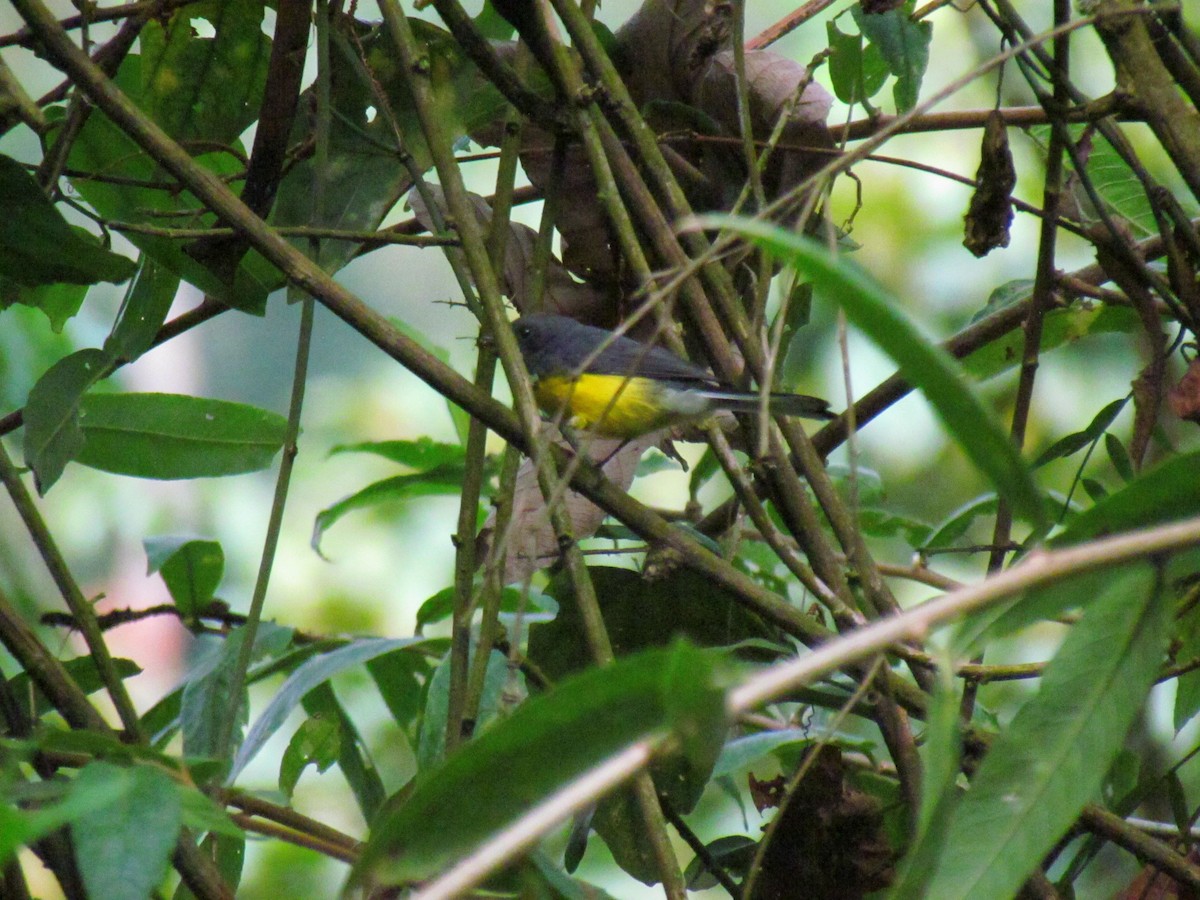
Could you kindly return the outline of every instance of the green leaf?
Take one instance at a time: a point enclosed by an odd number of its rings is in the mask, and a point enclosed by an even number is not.
[[[1110,461],[1120,477],[1127,483],[1135,479],[1135,473],[1129,455],[1119,438],[1109,432],[1104,435],[1106,451]]]
[[[292,642],[293,631],[269,621],[260,623],[255,653],[257,658],[263,660],[257,665],[252,665],[246,677],[249,685],[284,671],[289,671],[305,660],[331,646],[339,646],[340,642],[331,639],[297,646]],[[189,669],[182,685],[167,694],[147,711],[142,718],[145,729],[156,746],[166,745],[181,726],[181,714],[184,692],[203,672],[211,670],[212,662],[203,648],[191,655],[198,659]],[[201,639],[200,648],[217,647],[218,638],[205,635]],[[192,769],[196,770],[197,764],[193,762]]]
[[[311,765],[315,766],[319,773],[324,773],[337,761],[341,740],[340,724],[338,720],[324,715],[313,715],[306,719],[293,735],[281,759],[278,779],[279,789],[290,801],[296,785],[304,769]]]
[[[655,448],[651,448],[638,462],[635,477],[642,478],[665,471],[681,471],[681,466],[678,461],[667,456]]]
[[[531,589],[527,591],[513,587],[502,589],[499,609],[500,613],[515,613],[522,609],[527,614],[547,613],[552,615],[557,613],[559,608],[558,603],[551,597]],[[455,592],[454,587],[449,587],[438,592],[423,602],[416,615],[416,628],[418,635],[425,626],[447,619],[453,613]]]
[[[255,722],[238,751],[229,778],[231,783],[265,743],[282,725],[288,716],[310,691],[345,669],[362,665],[376,657],[399,649],[412,647],[425,642],[420,637],[400,640],[384,639],[370,639],[357,641],[333,651],[311,658],[293,671]]]
[[[839,30],[835,20],[828,20],[826,25],[829,48],[832,52],[829,62],[830,79],[836,96],[844,103],[850,104],[863,102],[875,96],[882,87],[889,74],[887,65],[877,44],[869,44],[864,52],[862,34],[845,34]]]
[[[370,453],[423,472],[445,468],[456,468],[461,470],[465,463],[465,448],[459,445],[437,442],[428,437],[421,437],[415,440],[395,440],[335,445],[329,452],[330,456],[345,453]]]
[[[34,473],[39,494],[44,495],[59,478],[69,462],[77,458],[85,446],[85,436],[80,426],[80,406],[83,395],[106,374],[112,361],[111,357],[102,350],[83,349],[61,359],[42,375],[29,394],[24,413],[24,456],[26,464]]]
[[[520,892],[519,897],[551,897],[557,900],[613,900],[612,896],[594,885],[572,878],[551,862],[543,851],[536,851],[528,856],[523,866],[523,883],[527,888],[532,887],[532,892],[527,890]],[[537,875],[531,878],[529,870],[533,870]]]
[[[663,731],[671,721],[685,722],[694,711],[698,721],[707,721],[713,696],[720,697],[716,657],[682,644],[669,649],[645,652],[563,681],[552,691],[524,702],[515,712],[459,748],[437,768],[421,773],[406,800],[392,807],[376,822],[351,879],[356,882],[371,876],[380,884],[399,884],[430,877],[471,852],[474,847],[527,811],[531,806],[637,740]],[[702,697],[690,691],[683,705],[669,691],[685,674],[694,684],[708,687]],[[719,744],[726,730],[723,723],[711,737]]]
[[[164,876],[182,821],[181,803],[176,785],[166,773],[149,766],[120,767],[107,762],[92,762],[82,769],[72,788],[72,792],[108,791],[115,782],[123,788],[115,800],[76,819],[72,824],[72,837],[81,874],[90,896],[107,900],[144,900],[157,888]]]
[[[189,669],[181,696],[180,719],[185,755],[228,760],[241,742],[242,731],[247,721],[248,705],[245,684],[237,696],[233,695],[233,675],[245,636],[245,629],[240,627],[233,630],[226,639],[203,642],[196,662]],[[291,646],[292,630],[264,621],[257,631],[251,659],[279,656]],[[235,724],[227,744],[221,744],[222,728],[232,706],[237,708]]]
[[[1014,279],[1000,285],[992,290],[984,307],[974,314],[969,321],[972,325],[1018,302],[1022,301],[1031,295],[1035,283],[1033,279]]]
[[[1058,547],[1074,545],[1101,535],[1112,534],[1174,521],[1194,515],[1200,506],[1200,478],[1195,477],[1200,468],[1200,450],[1176,457],[1156,466],[1078,515],[1066,529],[1049,542]]]
[[[969,501],[949,514],[946,519],[934,526],[924,545],[924,549],[936,549],[950,546],[967,532],[976,519],[982,516],[990,516],[995,514],[998,504],[998,500],[995,494],[989,493]]]
[[[175,227],[205,227],[217,224],[215,217],[205,212],[199,200],[179,187],[120,129],[106,116],[90,116],[72,144],[67,166],[82,173],[103,173],[109,179],[101,180],[81,175],[71,177],[71,184],[91,207],[104,218],[161,227],[165,220]],[[284,284],[283,276],[260,256],[250,252],[240,265],[230,285],[184,251],[182,242],[165,236],[129,232],[124,236],[143,252],[185,280],[232,307],[258,315],[264,312],[268,293]],[[133,102],[143,101],[141,70],[142,60],[138,54],[127,55],[114,81]],[[218,177],[232,179],[243,173],[243,162],[226,151],[199,154],[194,159]]]
[[[222,760],[229,759],[240,742],[248,713],[248,705],[245,687],[234,697],[233,675],[245,635],[244,627],[231,632],[226,639],[202,645],[196,660],[190,668],[181,697],[180,716],[184,753],[189,756],[206,757]],[[224,724],[232,708],[236,708],[234,726],[227,742],[222,741]]]
[[[725,744],[720,755],[713,766],[712,777],[716,778],[742,772],[754,763],[782,747],[791,746],[806,746],[812,744],[813,736],[800,729],[784,729],[776,731],[768,731],[739,738]]]
[[[1140,327],[1136,314],[1131,308],[1107,306],[1075,307],[1049,311],[1044,318],[1040,352],[1044,354],[1088,336],[1111,333],[1132,333]],[[984,380],[1018,365],[1022,358],[1024,343],[1024,332],[1018,327],[977,349],[962,361],[963,369],[977,380]]]
[[[409,87],[409,74],[401,70],[387,28],[354,25],[332,30],[330,37],[332,113],[328,167],[322,176],[312,155],[300,159],[283,178],[272,217],[272,224],[319,226],[352,230],[374,230],[413,185],[409,166],[422,173],[433,165]],[[410,22],[427,52],[429,82],[445,134],[451,142],[498,118],[508,105],[498,91],[484,79],[447,32],[419,19]],[[359,246],[351,242],[322,240],[317,262],[328,272],[336,272],[356,255]],[[313,117],[299,116],[290,143],[298,147],[312,142]],[[377,86],[386,96],[391,115],[378,114]],[[313,252],[306,239],[293,240],[304,253]],[[301,98],[301,110],[312,100],[310,88]],[[408,161],[396,150],[397,132]],[[324,191],[316,191],[318,177],[324,178]]]
[[[400,650],[374,658],[367,663],[367,669],[397,725],[409,736],[413,734],[412,727],[422,709],[421,699],[423,686],[428,680],[432,666],[423,654],[410,653]],[[438,645],[431,641],[428,649],[432,651]]]
[[[56,333],[60,333],[68,320],[77,314],[89,290],[89,286],[84,284],[55,283],[30,287],[19,284],[0,274],[0,311],[14,304],[19,304],[40,310],[49,320],[52,330]]]
[[[647,580],[640,572],[612,567],[590,566],[589,571],[612,647],[618,657],[649,648],[669,646],[679,636],[701,646],[723,647],[753,638],[778,639],[777,631],[741,605],[730,593],[708,578],[682,568],[659,580]],[[552,682],[591,665],[593,660],[584,635],[583,617],[568,577],[559,576],[548,585],[545,592],[559,602],[559,615],[551,622],[535,624],[530,630],[527,655]]]
[[[224,476],[254,471],[268,467],[282,446],[287,420],[273,412],[234,402],[172,394],[88,394],[79,406],[79,422],[86,440],[76,459],[82,464],[116,474],[163,480]]]
[[[224,555],[220,543],[216,541],[176,536],[146,538],[143,543],[147,556],[148,567],[147,574],[160,573],[181,615],[186,619],[193,618],[211,602],[223,575]]]
[[[1056,441],[1038,456],[1033,464],[1033,468],[1038,468],[1052,461],[1063,458],[1068,458],[1093,443],[1093,438],[1085,430],[1067,435]]]
[[[55,709],[31,680],[28,672],[20,672],[8,681],[12,696],[24,707],[26,715],[33,719],[37,719]],[[62,665],[77,688],[88,696],[106,686],[96,666],[94,659],[89,655],[63,661]],[[133,660],[115,657],[112,661],[115,673],[123,680],[140,674],[142,670]],[[34,708],[30,709],[28,702],[32,698]]]
[[[617,865],[629,875],[647,885],[654,885],[659,879],[659,869],[653,849],[645,838],[643,821],[636,797],[631,789],[624,788],[603,799],[598,805],[591,822],[591,827],[604,841]],[[578,850],[580,862],[587,844],[581,844]]]
[[[477,27],[486,38],[495,41],[503,41],[511,39],[515,30],[513,25],[501,16],[496,11],[490,0],[485,0],[481,10],[474,20]]]
[[[1098,481],[1091,478],[1083,477],[1080,481],[1087,495],[1094,501],[1098,501],[1102,500],[1108,496],[1108,490]]]
[[[0,275],[22,285],[31,286],[59,283],[88,284],[125,281],[133,274],[136,264],[130,259],[105,249],[90,235],[69,225],[24,167],[8,156],[0,155],[0,197],[4,197],[4,215],[0,217]]]
[[[325,532],[344,516],[353,511],[418,496],[447,495],[461,494],[462,488],[462,467],[439,467],[426,472],[395,476],[375,482],[319,512],[315,519],[310,544],[314,550],[320,553],[320,543]]]
[[[729,835],[715,839],[706,845],[707,856],[739,880],[744,877],[753,862],[758,843],[753,838],[743,835]],[[696,855],[686,868],[684,874],[689,891],[697,891],[717,887],[719,883],[706,866],[700,857]]]
[[[139,35],[142,57],[143,107],[170,136],[181,142],[197,140],[230,145],[259,116],[272,42],[261,30],[265,4],[251,0],[229,3],[218,0],[204,0],[178,9],[167,19],[151,19]],[[214,30],[211,37],[200,37],[193,23],[201,19]]]
[[[810,321],[813,293],[812,284],[796,278],[790,291],[780,344],[783,351],[776,371],[775,390],[784,391],[800,390],[813,346],[813,335],[803,327]]]
[[[949,838],[924,897],[941,898],[1012,896],[1077,817],[1084,805],[1096,796],[1157,675],[1167,643],[1172,612],[1158,573],[1148,565],[1137,565],[1109,578],[1106,587],[1090,601],[1080,622],[1071,629],[1058,653],[1046,668],[1038,694],[1026,703],[984,758],[965,797],[946,826]]]
[[[446,654],[434,671],[429,681],[417,750],[417,764],[419,770],[427,770],[443,760],[445,752],[445,743],[448,714],[450,679],[450,657]],[[489,654],[484,683],[475,720],[476,731],[485,727],[499,716],[503,707],[503,693],[509,682],[508,660],[503,654],[494,650]]]
[[[839,30],[835,18],[826,22],[827,39],[831,53],[828,62],[830,80],[836,96],[842,103],[851,104],[869,98],[862,86],[863,77],[862,54],[863,39],[861,33],[847,34]]]
[[[245,832],[235,824],[223,807],[214,800],[196,788],[181,784],[178,789],[182,810],[182,821],[185,826],[197,832],[215,833],[228,837],[245,839]],[[194,776],[196,769],[193,765],[190,770]]]
[[[934,863],[951,837],[948,827],[960,797],[956,782],[960,773],[962,741],[959,717],[961,701],[948,668],[943,665],[939,671],[940,678],[933,694],[921,749],[923,768],[920,805],[916,838],[909,847],[897,878],[888,895],[888,900],[921,900]]]
[[[1143,186],[1133,171],[1105,138],[1094,130],[1094,126],[1075,126],[1072,130],[1085,146],[1085,169],[1097,192],[1103,199],[1110,212],[1122,218],[1132,226],[1139,238],[1158,234],[1159,230],[1152,206]],[[1076,184],[1074,190],[1082,195],[1082,189]],[[1074,169],[1073,161],[1068,156],[1068,161]],[[1090,207],[1090,196],[1085,201]]]
[[[1053,460],[1070,456],[1082,449],[1098,441],[1127,404],[1130,397],[1123,397],[1108,404],[1099,411],[1087,428],[1082,431],[1067,436],[1056,442],[1040,454],[1033,464],[1034,468],[1038,468]]]
[[[692,501],[696,501],[700,490],[714,475],[721,471],[720,463],[710,448],[706,448],[700,460],[693,468],[689,476],[689,497]]]
[[[918,332],[879,285],[853,263],[831,256],[825,247],[810,238],[758,220],[716,215],[698,218],[701,226],[728,228],[742,234],[797,267],[846,312],[850,321],[864,332],[895,361],[908,382],[923,392],[965,453],[1011,503],[1015,512],[1042,531],[1049,526],[1038,488],[1012,440],[993,415],[968,388],[957,364],[947,354]]]
[[[309,716],[320,716],[336,722],[339,739],[337,749],[337,762],[354,795],[364,819],[370,821],[374,819],[386,796],[380,775],[357,728],[344,709],[329,683],[324,682],[305,694],[301,702]]]
[[[858,517],[860,526],[865,534],[875,537],[888,537],[901,536],[909,546],[916,547],[926,546],[931,530],[928,524],[904,515],[895,513],[885,508],[863,506],[859,510]]]
[[[904,113],[916,106],[920,88],[929,60],[929,47],[932,36],[932,24],[927,21],[914,21],[915,0],[907,0],[902,5],[880,13],[865,14],[859,5],[851,6],[852,14],[862,33],[880,52],[888,68],[897,78],[893,91],[897,113]]]
[[[1176,732],[1180,731],[1200,710],[1200,670],[1194,669],[1178,676],[1173,715],[1173,721]],[[1175,654],[1176,661],[1183,666],[1200,659],[1200,607],[1192,606],[1178,621],[1176,638],[1180,645]]]
[[[7,861],[20,846],[29,844],[67,824],[88,816],[98,810],[103,810],[119,801],[127,786],[119,781],[96,783],[89,781],[82,790],[75,790],[73,783],[61,801],[31,809],[21,809],[0,801],[0,861]]]
[[[135,279],[125,297],[118,320],[104,345],[104,350],[116,358],[128,361],[136,360],[151,347],[159,329],[165,321],[180,284],[180,276],[148,256],[143,256]]]

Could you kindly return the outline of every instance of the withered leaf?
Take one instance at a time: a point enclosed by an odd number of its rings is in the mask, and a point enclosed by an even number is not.
[[[510,526],[499,549],[504,553],[503,584],[521,582],[534,572],[553,564],[559,559],[560,549],[537,478],[536,472],[530,460],[525,460],[517,475]],[[641,455],[662,438],[662,432],[655,432],[630,441],[622,447],[620,440],[585,438],[583,443],[591,460],[604,462],[602,468],[607,477],[622,490],[627,490],[632,483]],[[608,513],[575,491],[565,490],[560,501],[571,519],[574,540],[580,540],[594,535]],[[496,539],[494,532],[495,514],[493,510],[479,533],[476,543],[476,558],[482,561],[487,557]]]
[[[596,286],[575,280],[560,261],[552,256],[548,260],[542,304],[543,309],[595,324],[611,324],[606,316],[609,305],[607,294]],[[520,312],[532,311],[533,305],[531,296],[533,259],[537,236],[535,231],[522,223],[510,221],[501,278],[501,290]],[[434,227],[429,211],[419,193],[414,189],[409,195],[408,202],[420,224],[432,232]],[[470,194],[477,220],[486,228],[490,226],[493,211],[485,199],[477,194]],[[430,183],[427,187],[431,197],[440,208],[444,216],[448,216],[442,191],[438,185]]]
[[[1167,398],[1170,406],[1175,415],[1182,419],[1189,420],[1200,425],[1200,356],[1191,361],[1186,372],[1174,386],[1169,390]]]
[[[1016,175],[1003,118],[997,110],[993,110],[986,121],[981,150],[981,160],[976,176],[977,185],[965,218],[964,245],[977,257],[983,257],[995,248],[1008,246],[1010,238],[1009,229],[1013,220],[1012,193],[1016,183]]]
[[[887,887],[894,879],[894,853],[883,832],[883,816],[880,801],[847,783],[840,749],[830,746],[822,747],[811,768],[790,785],[779,813],[769,826],[752,870],[756,873],[745,894],[752,900],[782,900],[800,897],[827,900],[858,898]]]

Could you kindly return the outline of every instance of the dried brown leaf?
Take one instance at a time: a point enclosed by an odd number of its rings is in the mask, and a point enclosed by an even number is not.
[[[561,167],[556,180],[559,194],[554,223],[562,239],[562,263],[569,271],[590,282],[609,285],[617,278],[618,256],[606,215],[597,197],[598,187],[583,149],[578,143],[570,143],[562,150]],[[545,196],[554,180],[554,136],[541,129],[527,126],[523,131],[521,165],[532,184]]]
[[[763,180],[768,201],[793,188],[828,162],[830,149],[835,145],[826,123],[834,99],[821,85],[812,80],[803,65],[769,50],[746,51],[745,64],[751,126],[754,138],[760,142],[769,139],[780,116],[787,115],[778,147],[771,155]],[[739,134],[736,72],[733,51],[725,50],[714,55],[696,83],[692,103],[711,116],[731,134]],[[800,100],[788,111],[798,91]]]
[[[982,143],[980,164],[976,176],[977,185],[965,218],[964,246],[977,257],[983,257],[995,248],[1008,246],[1010,238],[1009,231],[1013,218],[1012,192],[1016,183],[1016,174],[1004,121],[999,112],[994,109],[986,121]]]
[[[1200,356],[1191,361],[1186,372],[1178,382],[1169,390],[1167,397],[1170,406],[1175,415],[1182,419],[1189,420],[1200,425]]]
[[[615,34],[623,76],[630,91],[640,106],[653,100],[690,101],[696,81],[713,55],[729,45],[733,9],[730,0],[648,0]]]
[[[1139,873],[1130,884],[1114,895],[1114,900],[1196,900],[1198,895],[1196,890],[1178,881],[1152,864],[1148,864]],[[1192,865],[1200,864],[1200,850],[1194,848],[1186,855],[1186,861]]]
[[[769,826],[754,867],[756,873],[747,889],[750,900],[780,900],[798,896],[797,887],[803,885],[803,896],[826,898],[858,898],[888,886],[894,878],[894,854],[883,831],[883,814],[879,801],[846,782],[841,750],[827,745],[819,750],[816,760],[799,781],[790,785],[780,811]]]
[[[581,321],[606,324],[610,303],[606,293],[589,284],[576,281],[559,260],[551,257],[548,262],[542,308],[575,318]],[[535,231],[522,223],[510,222],[501,281],[501,290],[520,312],[531,311],[532,305],[530,294],[534,254],[537,236]],[[408,201],[414,215],[423,226],[432,231],[434,227],[429,211],[419,193],[415,190],[410,193]],[[478,220],[485,228],[490,227],[492,211],[485,198],[475,194],[469,194]],[[430,196],[441,206],[443,216],[449,216],[440,186],[429,184]]]
[[[503,583],[523,582],[535,571],[552,565],[559,557],[560,547],[531,461],[525,460],[518,473],[514,493],[512,517],[504,547]],[[618,440],[584,438],[584,445],[592,461],[605,461],[602,468],[607,477],[624,491],[632,484],[640,458],[647,449],[661,439],[661,433],[651,433],[624,444]],[[572,524],[573,538],[578,541],[592,536],[607,516],[606,512],[578,493],[566,490],[560,501]],[[477,559],[485,560],[493,544],[495,515],[493,511],[477,537]],[[560,446],[567,446],[559,439]]]

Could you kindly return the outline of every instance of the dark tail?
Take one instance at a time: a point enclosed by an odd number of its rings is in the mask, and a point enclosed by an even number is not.
[[[814,419],[829,420],[836,417],[829,407],[828,402],[815,396],[787,393],[770,393],[769,398],[770,409],[773,413]],[[702,394],[715,403],[717,407],[735,412],[754,412],[760,407],[761,395],[743,392],[705,390]]]

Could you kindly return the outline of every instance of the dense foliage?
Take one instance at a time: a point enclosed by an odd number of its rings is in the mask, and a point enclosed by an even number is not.
[[[0,520],[0,895],[111,898],[310,895],[339,888],[295,874],[319,858],[337,861],[336,882],[361,895],[582,897],[699,891],[769,897],[1192,896],[1200,887],[1193,828],[1200,814],[1196,713],[1200,711],[1200,365],[1196,361],[1200,305],[1200,39],[1175,6],[1116,1],[955,5],[899,0],[802,4],[753,38],[738,0],[647,0],[609,29],[590,0],[487,1],[470,16],[457,0],[362,5],[316,0],[152,0],[56,18],[41,0],[12,0],[15,26],[0,39],[0,478],[14,511]],[[817,428],[771,413],[724,415],[618,442],[540,417],[509,320],[542,309],[660,342],[742,388],[811,392],[826,362],[839,416]],[[440,433],[417,412],[408,438],[351,414],[363,392],[346,380],[327,390],[343,419],[311,418],[311,361],[323,350],[322,309],[349,326],[348,369],[373,355],[416,376],[405,391],[443,401],[454,426]],[[960,185],[961,247],[929,279],[980,303],[948,312],[893,271],[860,223],[884,209],[893,260],[918,259],[929,228],[882,196],[879,163],[916,199],[931,181]],[[228,351],[218,367],[245,374],[289,341],[290,396],[279,408],[179,391],[162,371],[124,381],[138,360],[186,342]],[[405,529],[402,550],[365,591],[348,566],[305,580],[341,534],[382,547],[410,510],[438,496],[455,504],[457,524]],[[121,585],[119,553],[90,555],[89,596],[71,549],[104,543],[97,509],[111,496],[170,601],[148,607]],[[113,483],[232,479],[276,466],[274,493],[230,490],[204,518]],[[159,663],[160,629],[115,652],[120,633],[168,619],[188,634],[182,678],[148,699],[132,679]],[[412,637],[370,613],[307,617],[299,611],[310,595],[399,597],[414,608]],[[436,255],[450,267],[458,309],[431,312],[418,262]],[[454,559],[431,596],[413,596],[410,566],[453,538]],[[416,324],[441,316],[470,324],[473,345],[447,353]],[[351,272],[386,251],[390,273],[360,298]],[[319,513],[286,501],[301,471],[321,488]],[[272,333],[235,354],[224,344],[266,314]],[[276,549],[294,524],[312,537],[303,564]],[[776,48],[793,31],[821,50],[801,61]],[[980,150],[974,179],[951,171],[965,141]],[[239,519],[251,504],[266,529],[261,551]],[[340,501],[333,487],[349,459],[354,483]],[[535,201],[539,228],[516,220]]]

